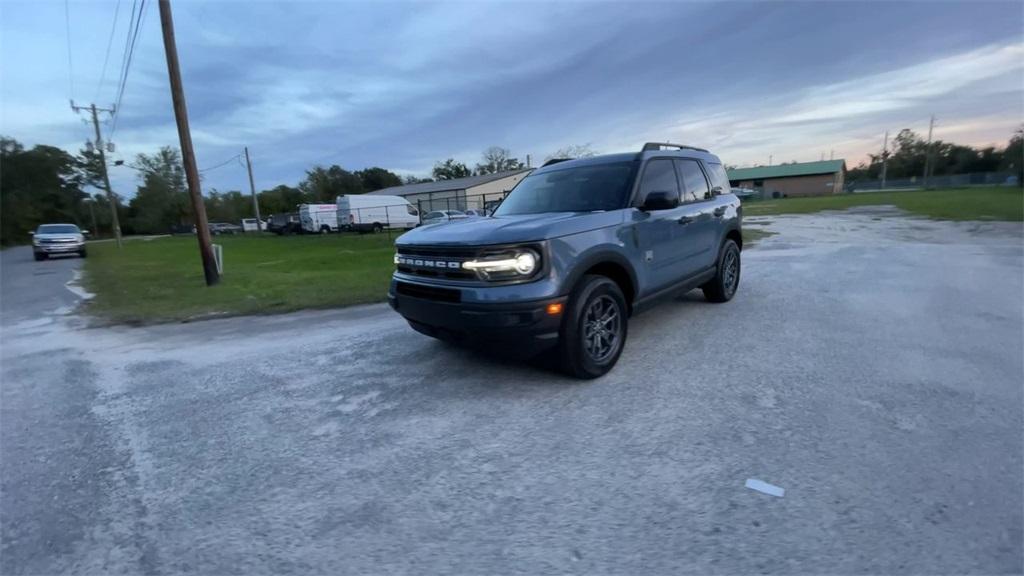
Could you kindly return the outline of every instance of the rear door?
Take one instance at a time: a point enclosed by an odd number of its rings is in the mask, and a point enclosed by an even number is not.
[[[671,209],[647,211],[641,213],[635,224],[639,251],[643,259],[644,268],[652,290],[657,290],[680,280],[682,273],[681,267],[685,255],[679,251],[676,236],[680,227],[678,220],[684,214],[680,206]],[[647,162],[641,175],[639,192],[637,198],[638,205],[642,205],[648,194],[652,192],[669,192],[679,198],[680,189],[675,167],[672,158],[653,158]]]
[[[716,212],[717,206],[707,176],[698,160],[681,158],[675,160],[676,165],[682,187],[682,216],[676,238],[678,249],[685,254],[685,261],[682,267],[687,276],[695,274],[713,265],[717,255],[716,244],[720,226],[719,216]]]

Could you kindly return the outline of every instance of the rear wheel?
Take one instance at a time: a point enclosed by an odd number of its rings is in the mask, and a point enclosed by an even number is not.
[[[569,374],[578,378],[591,379],[604,375],[615,365],[624,347],[628,332],[627,307],[622,291],[616,283],[605,276],[587,275],[577,285],[569,299],[567,307],[568,314],[564,319],[559,341],[559,353],[563,369]]]
[[[740,249],[732,239],[727,239],[721,248],[718,260],[716,274],[710,281],[701,287],[705,296],[710,302],[723,303],[731,300],[738,288],[741,270]]]
[[[320,229],[320,233],[323,234],[327,234],[331,232],[330,227],[326,225],[322,225]]]
[[[383,231],[383,225],[380,223],[374,223],[372,229],[373,233],[379,233]]]

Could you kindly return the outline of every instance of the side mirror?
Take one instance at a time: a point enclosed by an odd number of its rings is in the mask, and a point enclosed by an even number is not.
[[[723,194],[723,188],[720,186],[715,186],[711,188],[711,196],[715,196]]]
[[[84,235],[82,236],[88,236],[92,233],[88,230],[83,230],[80,232]]]
[[[647,212],[652,211],[671,209],[679,206],[679,199],[678,194],[667,191],[654,190],[648,193],[640,209]]]

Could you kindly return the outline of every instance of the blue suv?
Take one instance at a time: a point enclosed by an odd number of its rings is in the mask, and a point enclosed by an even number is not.
[[[471,344],[501,344],[513,350],[534,353],[554,348],[565,371],[582,379],[601,376],[615,365],[626,343],[628,317],[662,298],[700,287],[710,302],[728,302],[738,289],[742,243],[740,202],[731,192],[726,172],[718,157],[701,148],[648,142],[639,153],[614,154],[566,161],[550,161],[522,180],[490,216],[421,227],[402,235],[396,242],[395,271],[389,289],[389,303],[417,331],[436,338]]]

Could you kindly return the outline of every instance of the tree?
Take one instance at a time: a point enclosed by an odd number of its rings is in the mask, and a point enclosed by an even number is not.
[[[491,146],[483,151],[482,156],[482,162],[477,164],[475,173],[479,175],[497,173],[520,169],[524,167],[523,163],[511,156],[511,150],[497,146]]]
[[[258,194],[258,200],[262,210],[268,215],[286,213],[295,211],[297,205],[304,203],[308,200],[302,191],[298,188],[285,185],[279,185],[272,189],[263,191]]]
[[[129,203],[129,222],[133,233],[164,233],[176,226],[195,223],[186,186],[184,170],[178,149],[165,146],[152,155],[140,154],[136,157],[136,167],[141,173],[142,184],[138,186],[136,194]]]
[[[424,178],[418,177],[414,175],[406,175],[403,179],[403,184],[406,185],[430,182],[435,181],[431,178]]]
[[[469,168],[463,163],[455,161],[452,157],[442,162],[435,163],[432,173],[435,180],[449,180],[467,177],[472,174]]]
[[[355,174],[344,169],[337,165],[333,165],[326,169],[321,166],[317,166],[307,172],[306,177],[299,185],[299,189],[306,195],[308,202],[325,203],[334,203],[339,195],[361,194],[365,191],[361,179]]]
[[[204,199],[208,220],[212,222],[223,222],[238,223],[244,218],[254,217],[251,197],[239,191],[230,191],[223,193],[213,190]]]
[[[16,140],[0,137],[0,242],[7,244],[27,240],[29,231],[33,230],[40,224],[50,222],[70,222],[88,228],[88,209],[84,202],[88,196],[82,191],[83,177],[79,159],[58,148],[44,145],[38,145],[27,151]]]
[[[361,180],[364,191],[368,192],[396,186],[402,185],[402,180],[398,175],[383,168],[377,167],[372,167],[357,171],[354,174]]]
[[[558,149],[546,158],[546,160],[570,158],[568,159],[587,158],[595,156],[599,153],[593,150],[590,143],[579,145],[571,145]]]
[[[1018,184],[1024,183],[1024,126],[1020,126],[1016,131],[1003,152],[999,166],[999,170],[1014,173],[1017,177]]]

